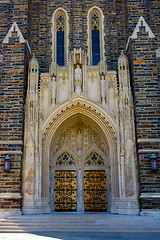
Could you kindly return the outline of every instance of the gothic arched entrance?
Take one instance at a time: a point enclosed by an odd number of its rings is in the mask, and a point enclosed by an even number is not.
[[[110,186],[110,166],[109,147],[104,135],[96,124],[79,114],[74,117],[74,121],[65,121],[53,138],[50,149],[50,157],[51,155],[50,164],[50,199],[52,211],[107,211],[107,202],[109,202],[111,193]]]

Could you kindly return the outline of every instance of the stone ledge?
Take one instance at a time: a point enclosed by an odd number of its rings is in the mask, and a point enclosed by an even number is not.
[[[17,145],[22,144],[23,144],[23,141],[19,140],[2,140],[1,139],[0,144],[19,144]]]
[[[15,193],[0,193],[0,198],[4,198],[2,199],[7,198],[9,198],[14,199],[12,198],[21,199],[22,198],[21,194]]]
[[[160,194],[154,193],[156,194],[152,193],[143,193],[145,194],[141,194],[140,197],[141,198],[146,198],[151,199],[156,198],[160,198]]]
[[[137,153],[143,153],[141,154],[146,153],[160,153],[160,149],[141,149],[137,151],[139,152]]]
[[[160,138],[154,138],[156,139],[152,138],[147,138],[145,139],[139,139],[137,140],[139,144],[140,143],[151,142],[160,142]]]
[[[0,0],[0,4],[3,3],[10,3],[10,0]]]
[[[22,155],[22,151],[0,151],[0,154],[11,154],[9,155],[13,154],[17,154]]]

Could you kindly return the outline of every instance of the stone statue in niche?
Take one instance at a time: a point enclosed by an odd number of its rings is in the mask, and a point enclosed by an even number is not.
[[[56,92],[57,88],[56,83],[56,78],[53,76],[51,80],[51,92],[52,104],[55,105],[56,103]]]
[[[78,64],[75,70],[75,91],[78,95],[79,94],[82,92],[82,71],[79,65]]]
[[[102,76],[101,81],[101,94],[102,104],[104,107],[105,103],[105,96],[106,98],[105,89],[106,91],[105,86],[105,80],[104,76]]]
[[[77,134],[77,146],[78,154],[81,155],[82,151],[82,138],[83,138],[81,129],[78,129]]]

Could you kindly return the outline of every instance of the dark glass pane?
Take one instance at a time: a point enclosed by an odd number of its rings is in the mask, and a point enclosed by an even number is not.
[[[99,30],[95,30],[97,29],[93,30],[92,31],[92,61],[93,65],[97,65],[99,63],[100,59],[100,37]]]
[[[64,66],[64,31],[57,31],[57,64],[60,66]]]

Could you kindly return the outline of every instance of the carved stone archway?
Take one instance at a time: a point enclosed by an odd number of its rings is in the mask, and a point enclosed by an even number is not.
[[[49,172],[50,178],[49,184],[50,186],[50,196],[51,210],[55,211],[54,206],[55,206],[54,201],[55,197],[54,190],[55,181],[54,183],[55,174],[57,170],[65,173],[67,171],[76,171],[76,176],[77,194],[76,198],[77,202],[77,211],[83,212],[85,208],[84,205],[84,174],[87,170],[98,175],[102,170],[105,174],[105,180],[107,178],[107,194],[108,198],[99,196],[99,200],[105,202],[111,199],[110,184],[109,178],[110,174],[110,153],[108,143],[101,129],[92,121],[87,117],[86,117],[81,114],[76,114],[72,120],[70,118],[62,124],[54,135],[50,147],[50,159],[49,164],[50,174]],[[92,203],[90,206],[95,209],[99,207],[99,210],[103,211],[107,208],[107,204],[103,204],[95,206],[94,207]],[[103,195],[106,195],[106,186],[101,193],[105,192]],[[111,204],[109,201],[108,205],[110,208]],[[68,208],[72,208],[71,207],[68,203]],[[118,174],[118,167],[117,169],[117,176]],[[64,207],[62,203],[62,208]],[[60,192],[63,194],[63,191]],[[100,189],[99,192],[100,195]]]
[[[75,49],[70,53],[69,62],[69,67],[58,67],[54,61],[50,67],[50,72],[41,74],[40,79],[40,92],[38,89],[38,63],[35,58],[31,59],[29,71],[29,82],[26,101],[24,149],[23,174],[23,213],[47,213],[51,212],[51,176],[50,172],[52,168],[54,146],[52,144],[65,128],[76,121],[80,117],[83,122],[89,124],[95,131],[100,133],[101,136],[107,144],[109,155],[109,161],[111,180],[111,212],[121,214],[139,214],[138,197],[137,172],[137,163],[134,120],[133,104],[130,84],[128,62],[126,56],[122,53],[118,61],[119,83],[118,85],[115,71],[107,71],[107,67],[106,63],[102,61],[95,67],[87,66],[86,55],[81,49]],[[82,74],[80,78],[81,82],[81,87],[80,91],[75,91],[76,85],[76,78],[75,71],[80,63]],[[81,151],[81,129],[79,129],[79,139],[77,143],[80,153]],[[69,146],[68,150],[73,152],[77,156]],[[27,190],[30,185],[30,191]]]
[[[119,198],[118,181],[118,170],[117,151],[117,147],[115,127],[115,122],[109,113],[106,116],[106,112],[99,108],[95,103],[78,98],[71,104],[70,102],[64,104],[58,112],[58,108],[48,116],[48,120],[44,122],[43,129],[43,133],[42,140],[43,144],[42,159],[43,159],[42,166],[42,189],[41,193],[43,198],[45,202],[48,202],[48,211],[50,211],[50,203],[49,205],[50,199],[50,181],[48,176],[50,176],[51,163],[53,160],[53,148],[55,148],[52,143],[56,142],[56,137],[60,135],[63,130],[72,123],[81,120],[83,124],[88,123],[97,133],[98,131],[106,143],[103,150],[96,146],[93,147],[98,148],[101,153],[106,154],[104,153],[106,150],[108,157],[108,164],[105,165],[105,170],[110,168],[110,176],[114,175],[114,177],[111,185],[112,191],[112,197],[109,198]],[[91,149],[90,145],[90,149],[86,149],[86,152],[82,154],[84,154]],[[111,206],[111,202],[109,205]],[[104,143],[101,144],[104,145]],[[53,194],[53,188],[52,191]]]

